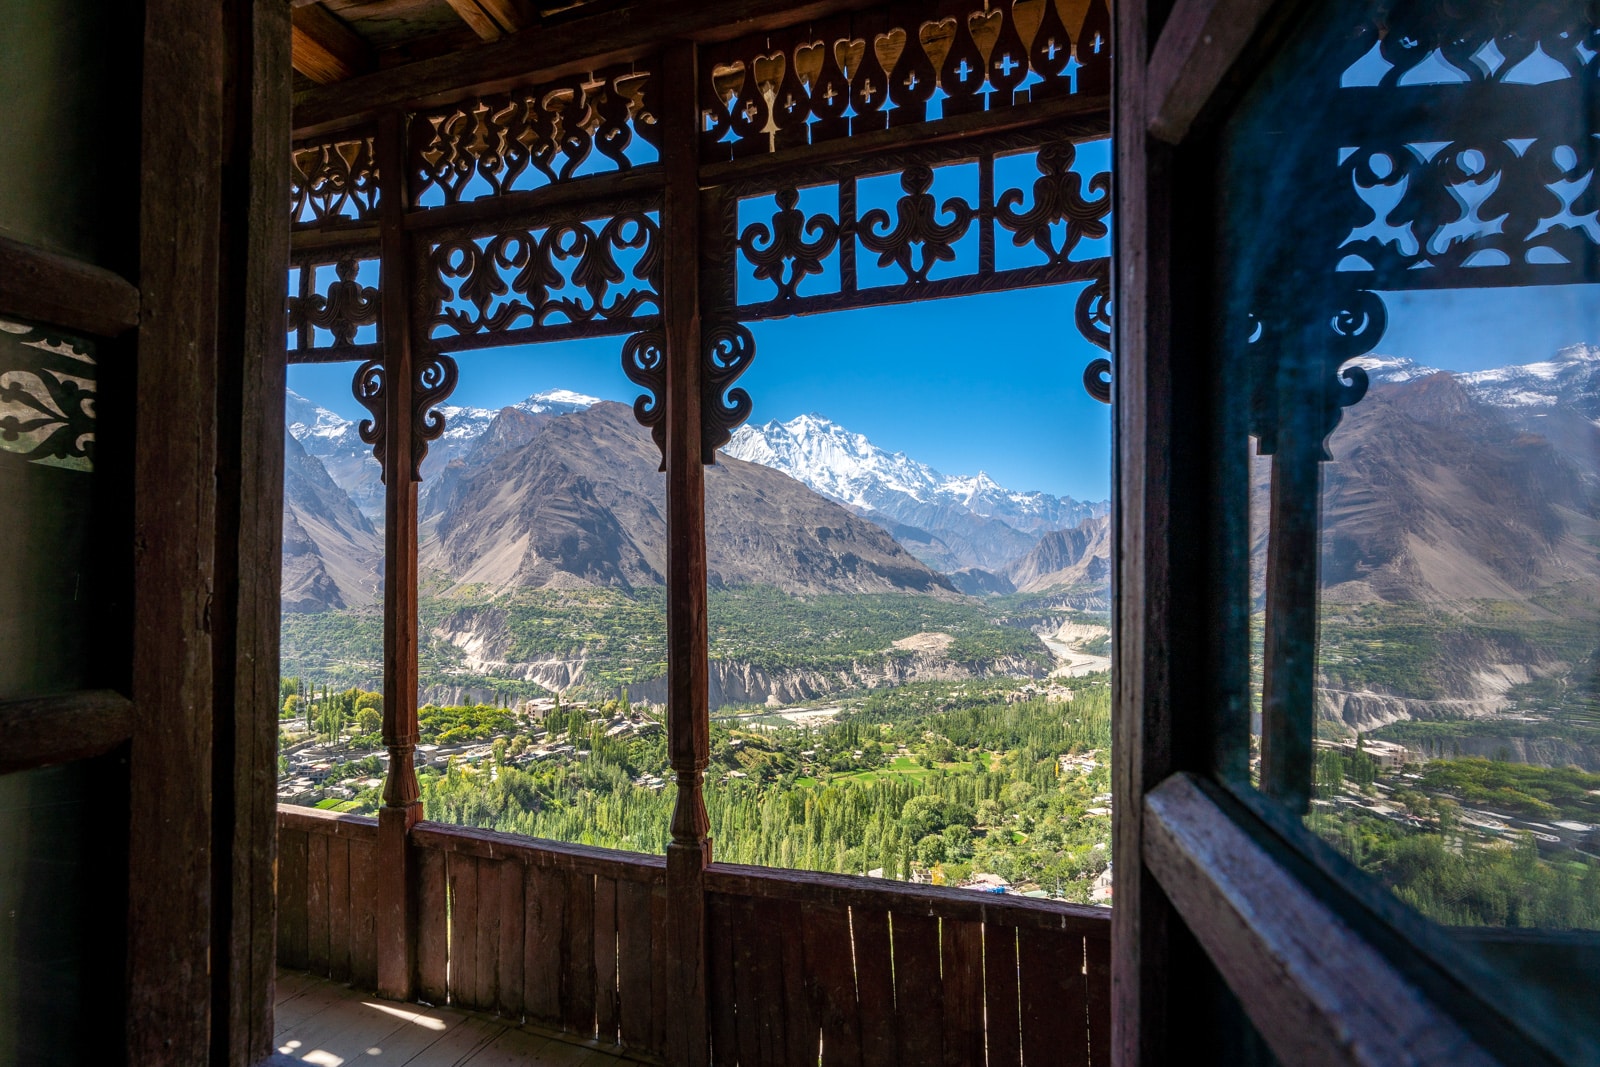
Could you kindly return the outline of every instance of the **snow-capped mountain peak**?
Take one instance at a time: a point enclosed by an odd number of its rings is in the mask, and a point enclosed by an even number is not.
[[[983,470],[974,475],[948,476],[899,452],[892,452],[814,412],[782,422],[774,420],[762,425],[740,427],[724,450],[728,456],[778,469],[822,494],[859,509],[887,514],[908,523],[927,523],[929,508],[955,508],[986,519],[997,519],[1024,533],[1071,526],[1104,511],[1105,505],[1086,504],[1040,492],[1021,492],[1003,488]]]

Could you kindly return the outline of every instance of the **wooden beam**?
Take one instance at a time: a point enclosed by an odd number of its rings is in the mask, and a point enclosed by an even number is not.
[[[493,92],[521,83],[586,73],[600,66],[636,60],[658,53],[664,40],[721,41],[871,6],[869,0],[658,0],[576,18],[549,26],[534,26],[480,47],[375,71],[334,87],[315,88],[297,96],[294,122],[296,138],[311,136],[375,115],[386,106],[422,106],[450,102],[470,92]]]
[[[447,0],[450,6],[480,39],[487,41],[497,40],[520,27],[520,21],[509,5],[500,0]]]
[[[345,81],[367,71],[371,66],[371,52],[361,37],[319,3],[310,3],[292,10],[291,61],[294,69],[319,84],[328,84]]]
[[[0,773],[8,773],[103,755],[131,737],[134,707],[128,698],[112,691],[92,690],[51,697],[0,702],[0,736],[6,740],[0,748]]]
[[[1297,878],[1278,863],[1190,775],[1178,773],[1146,797],[1144,860],[1280,1062],[1310,1065],[1407,1064],[1473,1067],[1498,1063]]]
[[[0,261],[6,264],[0,275],[0,314],[105,338],[115,337],[139,324],[139,290],[118,274],[73,258],[0,236]]]
[[[1146,73],[1147,130],[1169,144],[1181,143],[1200,110],[1206,104],[1274,4],[1276,0],[1177,0],[1152,51]]]

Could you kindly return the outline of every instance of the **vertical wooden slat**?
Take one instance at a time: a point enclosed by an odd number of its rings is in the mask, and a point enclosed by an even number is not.
[[[780,970],[786,1052],[785,1061],[794,1064],[814,1064],[818,1060],[821,1026],[819,1013],[815,1010],[808,986],[805,963],[804,934],[801,904],[796,901],[779,901],[773,910],[776,914],[777,925],[769,942],[769,951],[781,949]]]
[[[307,901],[308,845],[307,834],[301,831],[287,830],[280,835],[280,853],[278,870],[279,956],[285,966],[300,970],[307,968]]]
[[[983,985],[983,930],[981,924],[973,921],[945,919],[942,924],[940,945],[943,981],[944,1062],[952,1067],[983,1062],[985,1056]]]
[[[615,879],[597,876],[595,880],[594,899],[594,958],[596,1031],[601,1041],[616,1042],[618,1033],[617,883]]]
[[[446,854],[435,849],[419,848],[415,857],[418,882],[418,940],[416,954],[418,996],[425,1002],[436,1005],[448,1003],[447,979],[449,926],[451,919],[447,893]]]
[[[504,861],[479,858],[477,882],[476,961],[475,975],[472,980],[473,1003],[479,1010],[492,1011],[498,999],[496,984],[500,943],[499,919],[500,913],[500,880]]]
[[[1088,1045],[1085,994],[1082,975],[1084,949],[1082,936],[1036,930],[1023,930],[1018,940],[1022,1025],[1022,1050],[1024,1063],[1049,1062],[1067,1067],[1080,1067],[1088,1062]]]
[[[1021,1064],[1021,1051],[1016,931],[1014,927],[989,923],[984,928],[984,989],[988,1067],[1014,1067]]]
[[[822,1067],[859,1067],[862,1057],[860,1027],[855,984],[855,970],[852,959],[849,914],[843,907],[807,904],[801,909],[804,955],[804,968],[815,1015],[822,1027]]]
[[[707,995],[709,1022],[712,1040],[712,1063],[721,1067],[734,1067],[739,1061],[736,1021],[734,943],[730,912],[731,904],[726,896],[712,894],[707,897],[708,958]],[[628,960],[624,954],[624,968]]]
[[[350,880],[349,913],[350,925],[350,967],[352,984],[362,991],[376,991],[377,985],[375,907],[375,845],[372,841],[352,839],[348,848]],[[442,869],[441,864],[441,880],[439,922],[443,922]]]
[[[617,911],[621,1040],[623,1045],[632,1048],[643,1048],[649,1045],[652,1037],[652,922],[650,885],[626,880],[618,885],[616,905]]]
[[[525,870],[524,1011],[531,1020],[557,1027],[561,1020],[562,940],[566,920],[565,911],[567,880],[559,872],[532,865]]]
[[[307,968],[320,975],[328,974],[329,949],[328,862],[328,835],[308,834],[307,897]]]
[[[329,976],[336,981],[348,981],[350,976],[350,877],[348,840],[343,837],[329,837],[328,842],[329,897]]]
[[[754,1004],[758,1023],[763,1062],[783,1062],[788,1051],[782,950],[783,936],[782,929],[783,921],[782,902],[768,899],[756,899],[752,923],[743,934],[756,944],[755,971],[757,986]]]
[[[895,1020],[895,1008],[890,935],[887,911],[874,908],[853,908],[851,915],[859,1005],[863,1062],[868,1067],[890,1067],[901,1062],[898,1053]]]
[[[496,977],[497,992],[496,1009],[501,1015],[515,1019],[522,1018],[524,997],[523,974],[525,958],[525,938],[524,865],[513,860],[504,864],[500,877],[499,925],[500,931]]]
[[[653,885],[651,893],[651,918],[652,942],[659,950],[652,953],[651,1048],[657,1051],[666,1050],[667,1022],[671,1000],[669,993],[671,974],[668,939],[668,924],[669,902],[667,885],[663,882]]]
[[[940,965],[939,920],[928,916],[896,911],[891,915],[894,968],[894,980],[900,1056],[904,1062],[935,1064],[942,1060],[943,1010]]]
[[[460,853],[452,853],[446,858],[450,900],[450,931],[448,983],[451,1003],[467,1007],[475,1007],[477,972],[477,859]]]
[[[1094,1067],[1107,1067],[1111,1062],[1111,945],[1108,937],[1092,937],[1086,939],[1086,987],[1089,1036],[1090,1062]]]
[[[759,971],[759,957],[764,949],[762,932],[757,928],[754,902],[748,898],[733,898],[729,908],[730,934],[733,947],[734,996],[736,1004],[736,1038],[739,1064],[759,1064],[773,1061],[765,1055],[762,1040],[762,992]]]
[[[594,946],[594,879],[592,875],[566,871],[567,891],[567,908],[563,934],[561,1001],[562,1027],[576,1034],[587,1036],[594,1034],[595,1005]]]

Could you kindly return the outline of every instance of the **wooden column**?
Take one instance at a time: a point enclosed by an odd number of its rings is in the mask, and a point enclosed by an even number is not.
[[[276,775],[277,771],[285,353],[283,290],[290,255],[284,210],[289,194],[287,158],[292,78],[289,68],[289,11],[281,4],[238,3],[232,6],[230,52],[238,76],[226,82],[234,127],[224,171],[235,176],[225,190],[222,249],[223,309],[219,387],[219,489],[217,595],[213,602],[215,694],[214,864],[212,1064],[250,1067],[272,1052],[275,946]]]
[[[128,812],[104,812],[129,824],[129,886],[126,1011],[127,1063],[204,1063],[209,1053],[211,990],[213,646],[209,635],[215,572],[219,232],[221,227],[224,48],[224,7],[201,0],[153,0],[145,5],[138,278],[141,303],[132,398],[107,390],[112,406],[136,411],[133,444],[133,618],[131,692],[135,707],[131,748]]]
[[[709,823],[703,796],[703,774],[709,758],[708,681],[708,639],[702,438],[702,347],[699,288],[698,114],[695,47],[690,42],[669,46],[662,59],[662,156],[666,182],[661,223],[664,243],[663,298],[666,394],[668,715],[669,755],[678,786],[668,849],[669,916],[666,947],[669,966],[666,1060],[676,1064],[703,1064],[708,1059],[704,869],[710,860]]]
[[[417,738],[417,484],[413,476],[413,418],[414,366],[410,325],[410,241],[402,226],[406,200],[404,156],[405,120],[400,110],[381,115],[377,135],[381,208],[381,334],[384,381],[383,464],[385,483],[385,523],[383,739],[390,758],[379,817],[375,911],[379,995],[409,1001],[414,987],[415,902],[409,865],[408,832],[422,814],[414,760]]]

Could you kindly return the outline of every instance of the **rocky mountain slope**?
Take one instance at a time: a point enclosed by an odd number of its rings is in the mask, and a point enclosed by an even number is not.
[[[489,590],[599,586],[626,590],[664,583],[666,538],[664,486],[655,445],[624,404],[601,403],[540,425],[518,412],[502,412],[485,436],[483,450],[463,457],[447,496],[437,497],[441,508],[434,539],[424,547],[422,566]],[[955,596],[947,581],[905,551],[886,532],[775,470],[730,457],[706,472],[708,580],[715,586],[771,585],[790,593],[911,591]]]
[[[299,441],[286,432],[283,530],[282,597],[285,612],[314,612],[332,608],[361,607],[374,603],[379,593],[383,548],[382,537],[343,489],[336,485],[321,462],[304,450]]]

